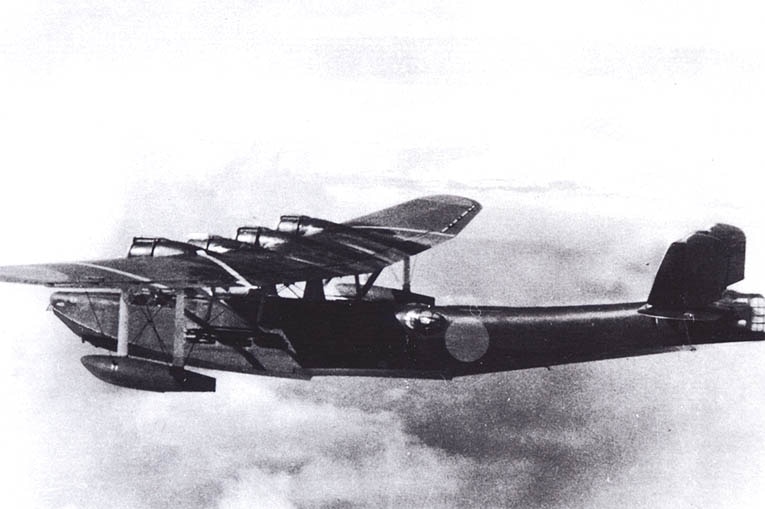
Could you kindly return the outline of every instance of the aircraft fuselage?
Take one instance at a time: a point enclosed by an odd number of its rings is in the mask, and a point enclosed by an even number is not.
[[[746,305],[723,308],[715,319],[659,319],[637,313],[644,303],[531,308],[472,306],[432,306],[385,301],[341,300],[311,301],[276,297],[230,296],[218,300],[197,296],[186,300],[185,365],[246,373],[299,378],[323,375],[339,375],[442,378],[663,352],[699,344],[761,340],[765,335],[748,328]],[[51,295],[52,311],[77,335],[96,346],[115,351],[117,344],[119,293],[64,291]],[[174,306],[172,302],[130,304],[129,337],[129,356],[169,362],[173,356]]]

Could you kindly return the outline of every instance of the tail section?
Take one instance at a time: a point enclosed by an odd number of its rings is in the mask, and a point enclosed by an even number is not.
[[[648,299],[648,305],[657,310],[676,311],[703,308],[720,299],[727,286],[744,279],[745,252],[746,240],[743,231],[733,226],[722,224],[717,224],[708,230],[697,232],[685,239],[674,243],[670,246],[661,264]]]
[[[668,249],[657,274],[646,305],[640,313],[661,319],[692,321],[717,321],[723,319],[732,319],[738,327],[744,327],[753,332],[762,332],[765,327],[765,300],[760,294],[741,294],[726,288],[744,278],[746,237],[742,230],[731,225],[717,224],[708,230],[695,233],[683,240],[673,243]]]

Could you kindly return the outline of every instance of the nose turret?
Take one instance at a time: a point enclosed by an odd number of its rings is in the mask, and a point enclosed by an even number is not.
[[[50,297],[50,308],[55,312],[62,312],[78,304],[79,300],[77,296],[74,292],[66,292],[56,291]]]

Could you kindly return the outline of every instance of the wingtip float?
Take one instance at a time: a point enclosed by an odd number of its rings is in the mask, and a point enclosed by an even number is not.
[[[437,306],[433,297],[411,292],[409,258],[457,235],[482,209],[478,201],[442,194],[414,200],[342,223],[300,215],[282,216],[276,229],[243,225],[234,238],[211,236],[186,242],[137,236],[125,259],[0,268],[0,281],[40,284],[71,289],[56,291],[51,297],[52,310],[77,336],[94,345],[117,354],[83,356],[83,365],[99,379],[124,387],[161,392],[215,391],[215,379],[186,370],[185,366],[302,379],[326,375],[431,378],[449,379],[453,377],[665,352],[696,344],[765,340],[765,301],[760,294],[741,294],[727,288],[744,277],[745,237],[741,229],[720,224],[670,245],[647,301],[621,304],[523,308],[476,306]],[[403,261],[403,282],[401,290],[374,285],[382,269]],[[327,294],[332,281],[336,295]]]

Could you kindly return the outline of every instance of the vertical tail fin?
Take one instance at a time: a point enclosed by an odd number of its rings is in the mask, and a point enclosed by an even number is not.
[[[745,253],[746,240],[743,231],[731,225],[718,224],[706,231],[698,231],[685,239],[674,243],[670,246],[660,266],[647,302],[656,314],[677,312],[703,308],[720,299],[728,286],[744,278]]]

